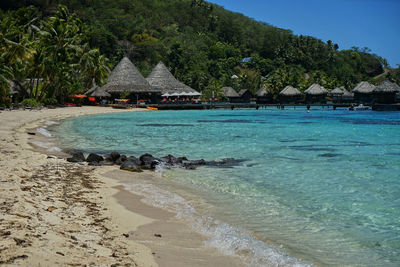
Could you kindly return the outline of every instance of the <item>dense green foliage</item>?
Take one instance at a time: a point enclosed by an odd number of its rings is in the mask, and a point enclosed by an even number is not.
[[[72,24],[81,43],[87,40],[91,47],[99,47],[96,57],[103,53],[110,59],[113,65],[124,55],[128,55],[146,77],[159,60],[163,61],[178,79],[207,95],[212,91],[217,92],[223,86],[231,86],[237,89],[247,88],[254,92],[264,83],[275,93],[289,84],[303,90],[313,83],[319,83],[327,88],[344,87],[350,90],[357,83],[363,80],[374,82],[374,77],[384,72],[383,67],[387,67],[387,61],[371,53],[367,48],[361,49],[355,47],[349,50],[339,50],[339,46],[331,41],[326,43],[314,37],[293,35],[291,31],[278,28],[264,23],[258,22],[240,14],[227,11],[221,7],[202,0],[79,0],[9,0],[2,3],[2,9],[14,9],[33,4],[46,16],[55,12],[57,4],[64,4],[90,27],[85,27],[75,16],[65,21]],[[56,59],[59,64],[51,68],[62,74],[53,73],[62,80],[76,81],[77,72],[73,73],[63,71],[69,64]],[[41,45],[57,50],[57,43],[51,35],[41,38]],[[85,87],[90,81],[80,78],[78,83],[65,85],[71,88]],[[42,77],[48,73],[44,70],[39,69],[31,73],[27,77]],[[55,22],[46,17],[43,29],[48,32]],[[85,57],[90,48],[82,45],[77,58]],[[49,77],[50,87],[56,79]],[[87,78],[95,76],[87,70]],[[33,53],[33,58],[40,57],[39,53]],[[67,59],[76,63],[75,56]],[[41,65],[33,62],[33,69]],[[48,88],[49,93],[57,90]],[[239,78],[232,79],[233,74]]]
[[[61,103],[68,95],[91,86],[93,80],[100,83],[105,79],[108,73],[106,56],[100,54],[99,49],[92,49],[89,45],[89,29],[78,17],[69,14],[68,9],[64,6],[60,6],[53,16],[42,17],[41,13],[36,8],[30,7],[21,9],[1,15],[0,56],[0,97],[6,96],[12,79],[19,91],[21,98],[27,97],[35,99],[39,102],[45,101],[47,103],[54,102],[55,97]]]

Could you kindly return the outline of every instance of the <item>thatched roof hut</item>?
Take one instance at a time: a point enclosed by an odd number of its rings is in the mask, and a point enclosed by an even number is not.
[[[337,88],[333,89],[330,93],[330,95],[335,96],[342,96],[344,93],[344,91],[339,88]]]
[[[152,88],[148,82],[141,74],[133,64],[127,57],[124,57],[117,65],[110,74],[107,83],[102,87],[106,92],[113,93],[120,93],[125,91],[138,94],[141,93],[156,93],[161,91]]]
[[[164,64],[160,61],[155,67],[150,74],[146,79],[153,88],[157,90],[160,90],[162,94],[169,93],[167,94],[177,93],[181,94],[186,93],[186,95],[201,95],[197,91],[177,80],[171,73]]]
[[[98,87],[90,94],[90,96],[95,97],[111,97],[111,94],[110,94],[103,89],[104,88]]]
[[[318,95],[327,95],[328,93],[328,91],[323,87],[318,84],[312,84],[304,93],[307,95],[317,96]]]
[[[279,93],[279,99],[281,103],[296,103],[300,102],[302,98],[302,94],[298,89],[288,85]]]
[[[378,86],[374,88],[373,92],[374,94],[374,98],[375,102],[379,103],[388,104],[392,104],[396,102],[396,94],[400,92],[400,87],[396,84],[386,80],[383,83]]]
[[[364,94],[372,94],[372,93],[375,88],[376,87],[368,82],[364,81],[359,83],[358,83],[354,89],[353,88],[353,93]]]
[[[302,94],[298,89],[293,87],[289,85],[285,87],[279,94],[281,96],[301,96]]]
[[[325,97],[327,96],[328,92],[326,89],[318,84],[312,84],[306,91],[305,89],[306,101],[308,103],[326,103],[326,101]]]
[[[266,104],[271,103],[273,102],[273,98],[271,92],[264,86],[260,88],[255,94],[257,104]]]
[[[239,96],[239,102],[244,103],[249,103],[253,97],[253,95],[250,90],[246,89],[243,89],[238,92]]]
[[[357,85],[353,90],[352,92],[354,93],[354,99],[357,103],[364,104],[371,104],[373,101],[373,91],[375,88],[376,87],[368,82],[364,81],[357,84]]]
[[[235,97],[239,97],[239,94],[231,87],[223,87],[222,89],[221,87],[222,95],[223,97],[230,98]]]
[[[258,90],[255,94],[256,97],[267,97],[265,96],[271,95],[270,91],[264,86]]]

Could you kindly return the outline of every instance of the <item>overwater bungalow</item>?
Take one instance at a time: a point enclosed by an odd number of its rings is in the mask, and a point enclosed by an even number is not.
[[[253,99],[253,94],[247,89],[243,89],[238,92],[239,96],[239,102],[242,103],[250,103],[251,99],[252,97]]]
[[[400,92],[400,87],[395,83],[393,83],[387,80],[386,79],[383,83],[378,86],[375,87],[373,91],[374,102],[376,103],[383,104],[392,104],[396,103],[396,94]]]
[[[368,82],[364,81],[359,83],[358,83],[352,92],[354,93],[354,101],[358,103],[359,104],[371,104],[373,101],[373,91],[375,88],[376,87]]]
[[[352,103],[354,100],[354,93],[350,92],[345,89],[343,89],[342,102],[343,103]]]
[[[200,96],[201,94],[192,88],[177,80],[162,62],[160,61],[154,68],[150,74],[146,79],[149,83],[152,88],[160,92],[162,97],[174,97],[172,98]]]
[[[306,97],[306,99],[305,97],[306,103],[313,104],[317,103],[320,104],[325,104],[326,102],[326,98],[328,94],[328,91],[323,87],[318,84],[313,84],[304,92]]]
[[[272,95],[268,89],[264,86],[261,88],[255,93],[256,101],[257,104],[268,104],[273,102],[273,98]]]
[[[340,103],[342,102],[342,98],[344,93],[344,91],[339,88],[336,88],[334,89],[328,93],[328,97],[329,95],[332,99],[332,102],[335,103]]]
[[[231,103],[239,103],[240,101],[240,97],[238,93],[231,87],[225,87],[221,88],[222,93],[222,97],[224,100],[228,100]]]
[[[279,93],[279,99],[280,103],[291,104],[299,103],[302,99],[302,94],[298,89],[288,85]]]
[[[110,74],[107,82],[102,88],[107,92],[111,94],[113,98],[119,98],[122,92],[129,92],[129,97],[132,102],[136,103],[139,99],[144,100],[149,103],[156,103],[160,96],[162,91],[152,88],[148,82],[141,74],[130,60],[125,56],[118,64]]]

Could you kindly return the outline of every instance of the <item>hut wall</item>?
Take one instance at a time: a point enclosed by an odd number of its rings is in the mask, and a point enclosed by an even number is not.
[[[250,91],[246,91],[242,96],[241,95],[239,99],[241,100],[238,102],[243,103],[250,103],[252,97],[253,97]]]
[[[373,100],[373,94],[364,94],[356,92],[354,94],[354,101],[359,104],[364,104],[364,105],[368,104],[372,104]]]
[[[239,97],[228,97],[228,101],[231,103],[241,103],[241,98]]]
[[[373,95],[374,101],[375,103],[384,104],[392,104],[396,103],[396,93],[394,92],[389,92],[385,93],[376,93]]]
[[[269,104],[273,102],[272,96],[268,95],[269,96],[261,96],[256,98],[256,103],[259,104]]]
[[[305,99],[306,103],[311,104],[326,104],[326,95],[313,95],[307,94]]]
[[[298,95],[294,96],[280,96],[279,99],[280,103],[285,104],[297,104],[301,102],[303,98],[302,97],[301,95]]]

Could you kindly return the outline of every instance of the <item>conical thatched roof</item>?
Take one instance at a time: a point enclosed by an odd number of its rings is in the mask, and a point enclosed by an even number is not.
[[[239,97],[239,94],[231,87],[224,87],[222,88],[221,89],[222,93],[224,97]]]
[[[263,87],[259,89],[255,94],[255,96],[259,97],[263,97],[267,96],[271,94],[269,91],[266,87]]]
[[[354,93],[368,94],[372,93],[375,88],[376,87],[368,82],[364,81],[357,84],[357,85],[353,90]]]
[[[393,83],[387,80],[386,80],[379,85],[380,86],[375,87],[374,92],[377,93],[399,93],[400,91],[400,87],[395,83]]]
[[[249,89],[243,89],[238,92],[238,93],[240,97],[244,95],[248,90]]]
[[[343,95],[341,96],[345,97],[349,97],[348,98],[354,97],[354,93],[350,92],[345,89],[343,91]]]
[[[301,92],[297,89],[289,85],[285,87],[279,94],[279,95],[284,96],[296,96],[301,95]]]
[[[335,95],[343,95],[344,94],[344,90],[343,92],[340,88],[337,88],[333,89],[330,93],[330,94]]]
[[[160,61],[155,67],[150,74],[146,79],[152,87],[158,90],[161,90],[162,93],[172,93],[176,92],[180,93],[184,92],[189,93],[198,93],[197,91],[186,85],[177,80],[170,72],[164,64]]]
[[[87,92],[86,90],[85,95],[90,95],[98,88],[100,87],[95,83],[94,78],[92,82],[92,86]]]
[[[117,65],[111,73],[110,73],[107,84],[102,87],[106,92],[113,93],[119,93],[124,91],[138,93],[146,93],[159,92],[159,90],[153,89],[145,78],[141,74],[133,64],[127,57],[124,57]]]
[[[91,95],[89,96],[96,97],[111,97],[111,94],[110,94],[103,89],[104,88],[98,87],[91,93]]]
[[[323,95],[328,93],[328,91],[323,87],[318,84],[312,84],[306,91],[305,89],[305,94],[312,95]]]

